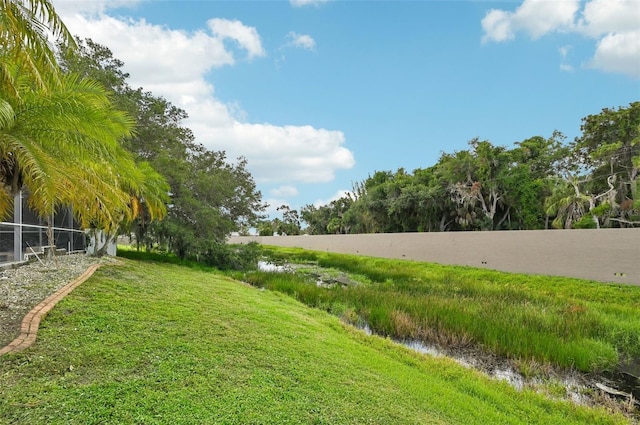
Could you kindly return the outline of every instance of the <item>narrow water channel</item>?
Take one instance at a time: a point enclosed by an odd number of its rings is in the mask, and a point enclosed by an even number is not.
[[[551,386],[562,386],[565,391],[563,398],[581,405],[589,405],[593,403],[592,391],[597,390],[607,392],[609,396],[623,400],[629,400],[636,405],[636,409],[640,410],[640,379],[629,372],[623,371],[622,367],[614,372],[605,372],[597,376],[583,374],[573,371],[555,371],[544,377],[524,377],[510,361],[473,350],[449,350],[419,340],[409,339],[399,340],[394,338],[394,341],[417,352],[434,357],[447,357],[464,367],[477,370],[494,379],[505,381],[517,390],[522,390],[527,388],[539,391]],[[366,323],[356,326],[369,335],[376,335]]]
[[[480,371],[494,379],[505,381],[517,390],[522,390],[526,388],[538,388],[544,385],[548,385],[552,382],[562,385],[566,391],[566,397],[578,404],[588,404],[588,400],[585,395],[589,386],[587,380],[575,373],[568,373],[551,377],[545,381],[538,377],[527,378],[516,370],[508,361],[499,359],[493,356],[480,354],[476,351],[452,350],[446,350],[435,345],[412,339],[406,339],[402,340],[394,339],[395,342],[420,353],[434,357],[446,357],[467,368]],[[366,323],[356,326],[369,335],[376,335]]]

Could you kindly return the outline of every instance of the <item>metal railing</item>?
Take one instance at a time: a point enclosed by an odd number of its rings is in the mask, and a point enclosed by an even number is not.
[[[69,253],[84,250],[86,245],[86,239],[84,231],[72,228],[56,226],[52,227],[54,243],[55,248],[49,245],[48,231],[49,227],[44,225],[28,224],[8,222],[0,222],[0,264],[4,263],[19,262],[28,259],[30,255],[34,255],[44,254],[46,249],[55,249],[58,253],[62,252]]]
[[[73,218],[72,207],[63,207],[50,216],[46,220],[34,213],[28,206],[28,193],[21,191],[14,196],[13,209],[13,220],[0,222],[0,264],[25,261],[27,255],[44,254],[45,249],[53,250],[57,253],[62,251],[69,252],[84,250],[86,246],[86,239],[84,231],[77,228],[77,224]],[[53,231],[54,246],[50,246],[48,231]]]

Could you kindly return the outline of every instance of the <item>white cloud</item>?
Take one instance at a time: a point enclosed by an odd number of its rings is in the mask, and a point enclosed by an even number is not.
[[[175,91],[187,94],[200,92],[206,83],[201,77],[208,69],[234,64],[235,60],[233,54],[227,50],[221,40],[202,31],[191,33],[171,29],[148,23],[144,20],[118,19],[103,15],[96,19],[77,14],[71,17],[64,17],[72,33],[91,38],[95,41],[109,47],[117,58],[123,61],[132,78],[132,85],[142,85],[145,89],[152,90],[161,86],[176,85]]]
[[[303,34],[299,34],[292,31],[287,34],[287,38],[290,39],[288,45],[301,48],[308,50],[314,50],[316,44],[314,39],[309,35]]]
[[[563,63],[560,64],[560,69],[565,72],[572,72],[574,71],[574,67],[571,65]]]
[[[221,41],[229,39],[235,41],[239,46],[247,51],[249,59],[264,56],[265,52],[262,46],[260,36],[255,28],[246,26],[239,21],[215,18],[208,21],[207,24],[215,37]],[[69,16],[74,15],[78,16],[90,17],[100,20],[106,18],[105,14],[108,9],[115,9],[132,7],[146,0],[86,0],[82,1],[74,0],[56,0],[55,5],[57,12],[64,16]]]
[[[140,3],[145,0],[56,0],[54,6],[57,13],[67,16],[71,14],[80,13],[84,14],[97,15],[104,13],[108,9],[112,9],[132,7]]]
[[[615,34],[609,34],[598,41],[595,53],[588,66],[596,68],[607,72],[620,73],[640,78],[640,30]]]
[[[526,0],[513,12],[493,9],[488,12],[481,22],[484,32],[483,41],[506,41],[514,38],[516,32],[521,31],[527,32],[534,40],[550,32],[570,28],[573,24],[575,15],[579,7],[579,0],[559,0],[555,1],[543,0]]]
[[[203,135],[204,139],[215,141],[214,148],[226,150],[230,157],[242,155],[248,158],[250,167],[258,183],[277,183],[290,181],[310,183],[328,182],[334,180],[336,170],[351,168],[355,163],[352,152],[344,147],[344,136],[342,132],[316,128],[309,126],[277,126],[270,124],[253,124],[236,122],[228,126],[202,126],[203,120],[196,123],[190,121],[190,126],[198,136]]]
[[[238,21],[210,20],[208,29],[192,32],[176,30],[139,20],[112,17],[105,15],[83,15],[69,9],[63,19],[73,33],[83,38],[89,38],[110,48],[115,56],[125,62],[125,71],[131,74],[130,84],[135,87],[140,86],[156,95],[164,96],[177,106],[185,109],[190,116],[184,124],[192,129],[198,142],[213,150],[225,150],[230,161],[242,156],[248,159],[248,167],[257,182],[265,182],[292,186],[298,182],[318,183],[334,180],[335,170],[350,168],[355,162],[351,151],[344,147],[345,140],[343,132],[304,126],[280,126],[268,123],[247,123],[247,114],[238,102],[224,103],[215,97],[214,88],[204,77],[210,71],[220,67],[233,65],[236,61],[234,52],[225,47],[224,39],[233,39],[251,57],[265,55],[257,30]]]
[[[560,48],[559,47],[559,52],[561,56],[562,60],[561,64],[560,65],[560,69],[565,72],[573,72],[575,68],[571,65],[567,63],[567,59],[568,55],[572,48],[570,45],[567,45]]]
[[[591,0],[584,3],[584,8],[580,10],[581,3],[577,0],[550,1],[546,0],[525,0],[513,12],[493,9],[486,14],[481,23],[484,32],[482,42],[502,42],[514,39],[518,32],[524,32],[534,40],[550,32],[572,32],[596,39],[595,55],[587,62],[589,66],[606,72],[621,73],[640,78],[640,6],[637,0]],[[563,62],[560,69],[567,70],[570,66]]]
[[[290,4],[295,7],[312,6],[318,6],[331,0],[290,0]]]
[[[348,190],[338,190],[333,196],[329,198],[324,200],[320,199],[316,200],[313,204],[315,207],[319,207],[323,206],[328,205],[332,202],[345,197],[348,195],[353,193],[352,191]]]
[[[481,24],[485,33],[482,39],[483,42],[494,41],[499,42],[513,39],[515,37],[514,30],[511,18],[512,14],[501,10],[491,9],[485,16],[481,22]]]
[[[640,5],[637,0],[590,0],[585,6],[581,17],[578,22],[577,29],[587,35],[595,37],[611,33],[622,33],[630,31],[636,31],[640,26]]]
[[[518,29],[522,29],[529,33],[534,40],[548,33],[559,30],[564,30],[573,26],[574,17],[579,8],[579,0],[557,0],[553,1],[545,0],[525,0],[522,4],[516,11],[514,15],[515,24]]]
[[[215,18],[208,21],[207,24],[217,38],[222,40],[227,39],[231,39],[237,42],[240,46],[248,51],[249,58],[265,56],[265,52],[262,46],[259,34],[255,28],[246,26],[239,21],[235,20],[233,21],[217,18]]]
[[[298,191],[296,187],[288,185],[284,185],[286,186],[281,186],[277,188],[269,190],[270,195],[274,196],[275,197],[286,197],[284,198],[297,196],[299,192]]]
[[[246,122],[248,118],[248,114],[241,106],[240,102],[236,101],[233,101],[226,103],[227,110],[230,115],[236,120],[240,122]]]
[[[276,210],[283,205],[285,205],[291,208],[291,206],[288,201],[280,198],[269,198],[264,200],[268,205],[268,206],[264,212],[268,217],[273,218],[277,217],[282,218],[282,212]]]

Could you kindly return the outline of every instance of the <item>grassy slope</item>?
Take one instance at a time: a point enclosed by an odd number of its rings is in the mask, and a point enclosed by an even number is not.
[[[333,424],[522,423],[625,423],[624,419],[558,402],[552,402],[536,394],[515,391],[505,384],[488,380],[449,361],[418,355],[383,339],[346,328],[334,317],[305,307],[287,296],[251,288],[219,275],[172,265],[127,261],[121,266],[104,267],[55,307],[43,323],[36,345],[24,352],[0,357],[0,423],[86,424],[97,423],[170,423],[174,424],[229,423],[329,423]]]

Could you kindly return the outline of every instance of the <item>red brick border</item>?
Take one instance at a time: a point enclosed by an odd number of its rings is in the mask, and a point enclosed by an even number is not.
[[[76,279],[63,287],[36,306],[25,316],[21,324],[21,332],[19,336],[6,346],[0,349],[0,356],[7,353],[20,351],[29,347],[36,341],[36,337],[40,322],[45,315],[63,298],[77,287],[88,279],[100,266],[100,264],[94,264],[88,268],[85,272]]]

